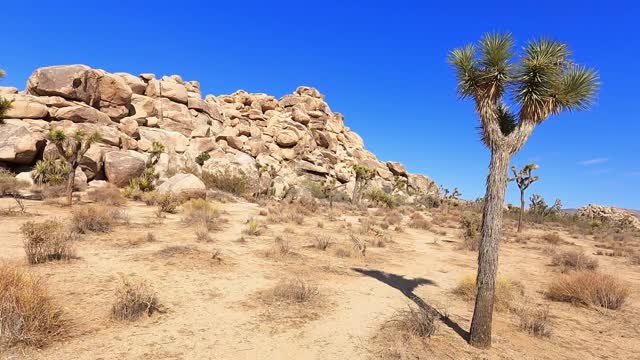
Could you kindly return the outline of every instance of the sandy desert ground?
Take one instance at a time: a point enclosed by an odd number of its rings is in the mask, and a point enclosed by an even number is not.
[[[223,215],[219,230],[210,231],[211,242],[198,241],[193,226],[185,225],[180,212],[158,219],[152,206],[129,200],[124,208],[129,222],[117,225],[110,233],[92,233],[82,236],[76,244],[77,259],[32,265],[26,263],[20,226],[25,222],[56,218],[66,220],[71,216],[68,208],[36,201],[25,201],[30,216],[0,216],[0,260],[21,265],[45,278],[51,295],[62,306],[71,326],[66,335],[43,348],[13,347],[1,355],[8,359],[421,359],[640,359],[640,266],[631,264],[626,257],[596,256],[599,247],[593,236],[572,234],[556,225],[530,226],[517,240],[509,234],[500,251],[500,274],[521,283],[525,293],[516,300],[531,306],[548,306],[552,331],[549,337],[535,337],[519,329],[517,315],[510,310],[495,312],[493,348],[485,351],[472,348],[465,342],[474,304],[451,293],[461,279],[476,271],[476,253],[460,248],[462,234],[454,215],[441,209],[420,211],[434,224],[430,230],[413,229],[407,225],[413,210],[333,210],[323,207],[300,218],[272,220],[273,207],[244,201],[214,202]],[[632,292],[622,309],[613,311],[547,300],[543,294],[552,278],[559,275],[557,267],[550,266],[549,247],[579,249],[599,260],[599,271],[618,276],[629,284]],[[111,320],[110,310],[121,276],[142,276],[157,292],[163,311],[133,322]],[[392,335],[387,325],[397,311],[417,304],[435,309],[443,316],[432,338],[415,343]],[[270,300],[264,293],[285,279],[299,279],[316,286],[319,294],[306,304],[291,304]],[[379,236],[384,247],[370,243],[364,256],[336,257],[336,249],[350,246],[351,233],[373,242]],[[385,230],[366,234],[362,222],[379,222],[391,212],[402,214],[401,220]],[[268,254],[277,239],[290,245],[291,253],[275,257]],[[551,246],[541,237],[552,230],[559,233],[564,242]],[[259,235],[244,234],[249,219],[256,219],[262,227]],[[332,244],[324,251],[313,247],[316,237],[330,237]],[[13,206],[13,199],[0,199],[0,209]],[[155,241],[146,241],[146,233],[153,233]],[[86,199],[74,207],[90,206]]]

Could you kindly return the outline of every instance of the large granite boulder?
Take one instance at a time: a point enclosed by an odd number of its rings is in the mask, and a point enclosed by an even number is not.
[[[138,157],[133,155],[127,151],[112,151],[105,154],[104,161],[105,174],[109,182],[119,187],[123,187],[129,184],[129,181],[134,178],[139,177],[145,169],[145,161]]]

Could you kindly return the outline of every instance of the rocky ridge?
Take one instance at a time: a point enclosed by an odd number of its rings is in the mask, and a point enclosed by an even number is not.
[[[608,223],[615,224],[620,226],[637,230],[640,230],[640,219],[630,212],[624,209],[611,206],[606,206],[594,204],[589,204],[589,205],[579,208],[576,213],[578,216],[597,220]]]
[[[398,182],[405,183],[412,193],[437,193],[438,186],[426,176],[408,173],[402,163],[381,161],[365,147],[361,137],[344,125],[344,115],[331,110],[321,93],[315,88],[300,85],[294,92],[279,99],[266,94],[237,91],[229,95],[202,95],[198,81],[184,81],[178,74],[159,78],[152,74],[110,73],[83,65],[63,65],[37,69],[30,77],[24,91],[9,87],[0,87],[0,95],[14,102],[13,107],[5,116],[0,128],[0,165],[26,172],[39,159],[55,154],[55,147],[47,142],[46,135],[50,129],[62,128],[69,132],[81,130],[88,132],[99,131],[102,141],[93,145],[81,161],[80,181],[106,180],[122,187],[142,172],[147,155],[154,141],[162,142],[167,150],[160,158],[157,168],[164,182],[169,174],[187,166],[211,172],[243,173],[259,185],[263,176],[270,176],[275,196],[283,198],[290,189],[309,181],[334,178],[349,195],[355,183],[354,165],[359,164],[374,170],[377,175],[370,185],[390,192],[399,191]],[[195,159],[204,152],[210,156],[202,165],[195,164]],[[271,174],[266,175],[264,169],[270,169]]]

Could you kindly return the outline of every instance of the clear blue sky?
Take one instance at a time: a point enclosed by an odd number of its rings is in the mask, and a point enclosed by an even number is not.
[[[539,126],[526,146],[513,160],[519,166],[532,161],[539,163],[541,180],[529,190],[543,195],[550,202],[559,197],[568,208],[592,202],[640,209],[640,124],[637,105],[640,74],[636,69],[640,55],[640,9],[634,2],[599,1],[595,6],[582,1],[493,2],[437,1],[438,5],[425,5],[426,1],[361,2],[303,1],[170,1],[3,1],[0,18],[3,30],[0,65],[9,75],[1,84],[23,88],[30,73],[39,66],[80,63],[114,72],[179,74],[188,80],[200,80],[204,93],[221,94],[241,89],[280,96],[292,92],[298,85],[312,85],[324,93],[332,109],[346,114],[346,124],[363,136],[366,146],[382,159],[402,161],[410,171],[426,174],[447,187],[458,187],[466,199],[483,195],[489,155],[479,141],[472,104],[457,100],[453,73],[446,63],[447,51],[478,39],[485,31],[511,31],[519,42],[546,34],[569,43],[577,61],[598,69],[603,83],[597,103],[591,112],[560,115]],[[517,202],[516,188],[511,183],[507,200]]]

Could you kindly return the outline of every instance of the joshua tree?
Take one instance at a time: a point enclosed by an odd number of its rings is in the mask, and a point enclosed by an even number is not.
[[[569,58],[570,52],[566,44],[553,40],[543,38],[529,42],[516,60],[513,49],[514,41],[510,34],[493,33],[484,35],[477,46],[472,44],[451,51],[447,60],[456,70],[458,92],[462,98],[471,98],[475,104],[475,109],[479,116],[482,141],[492,151],[486,188],[478,263],[477,294],[470,332],[470,342],[473,346],[487,348],[491,346],[491,330],[498,259],[498,246],[501,235],[504,199],[506,188],[508,166],[513,155],[521,149],[537,125],[542,123],[551,115],[566,111],[587,110],[591,105],[598,86],[598,75],[594,70],[574,64]],[[513,106],[509,108],[505,101],[510,101]]]
[[[365,190],[370,180],[372,180],[375,176],[375,170],[369,168],[363,165],[354,165],[353,167],[356,177],[356,179],[353,192],[352,201],[355,204],[359,204],[362,196],[363,191]]]
[[[329,201],[331,210],[333,208],[333,204],[337,190],[346,184],[338,184],[335,178],[329,177],[321,182],[322,191],[325,196]]]
[[[540,167],[536,164],[531,163],[526,165],[518,172],[514,165],[511,169],[515,177],[511,178],[508,178],[508,181],[515,181],[520,190],[520,210],[518,219],[518,223],[517,232],[521,232],[522,225],[522,221],[525,205],[525,191],[531,184],[540,178],[537,176],[532,176],[532,171]]]
[[[100,136],[99,133],[95,132],[89,135],[82,131],[78,131],[71,137],[67,135],[63,129],[54,129],[49,132],[48,138],[56,147],[59,154],[67,161],[68,167],[66,191],[67,195],[67,202],[68,206],[72,206],[72,195],[75,179],[76,169],[80,166],[80,161],[92,144],[100,140]]]
[[[11,101],[7,100],[2,97],[0,97],[0,123],[4,122],[2,121],[3,117],[8,110],[11,109],[12,105]],[[5,76],[5,72],[1,69],[0,70],[0,78],[2,78]]]
[[[456,186],[453,191],[449,196],[450,199],[454,199],[455,200],[459,199],[459,198],[462,194],[462,192],[461,194]]]

